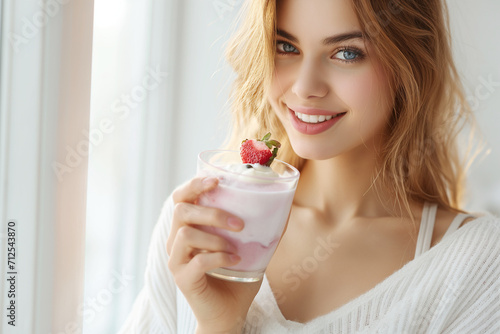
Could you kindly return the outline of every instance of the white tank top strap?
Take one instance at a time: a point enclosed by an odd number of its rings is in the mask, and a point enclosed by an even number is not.
[[[425,202],[423,207],[422,216],[420,224],[419,231],[415,253],[415,258],[416,258],[425,252],[430,249],[436,216],[437,210],[437,204],[432,204]]]
[[[459,213],[454,219],[449,226],[446,232],[443,237],[443,239],[450,235],[457,230],[464,221],[469,218],[475,218],[475,216],[471,214]]]

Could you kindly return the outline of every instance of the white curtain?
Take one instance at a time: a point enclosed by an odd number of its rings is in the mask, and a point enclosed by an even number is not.
[[[195,172],[196,156],[200,150],[220,147],[227,130],[227,122],[223,112],[228,93],[228,80],[232,75],[223,62],[223,46],[232,18],[237,12],[236,4],[222,12],[210,1],[158,1],[96,0],[95,5],[95,25],[92,84],[92,116],[90,128],[95,137],[89,161],[89,179],[87,221],[86,274],[84,317],[84,333],[115,333],[123,322],[139,290],[142,286],[148,246],[152,230],[164,201],[175,186],[191,177]],[[108,133],[99,129],[102,122],[110,125]]]
[[[80,306],[83,302],[84,248],[87,175],[87,157],[85,133],[89,124],[93,4],[92,0],[23,1],[5,0],[1,2],[0,129],[0,262],[0,315],[1,333],[57,333],[81,328]],[[7,231],[8,227],[15,225],[15,231]],[[8,255],[12,262],[7,266]],[[6,310],[13,305],[14,310]]]

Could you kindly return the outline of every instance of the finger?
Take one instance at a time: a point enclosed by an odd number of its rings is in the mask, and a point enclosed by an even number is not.
[[[241,219],[225,211],[215,208],[204,207],[192,204],[182,202],[175,205],[172,221],[172,227],[167,242],[167,253],[170,254],[178,229],[184,226],[189,225],[211,226],[234,231],[239,231],[243,229],[244,223]]]
[[[177,227],[188,224],[193,225],[211,226],[233,231],[240,231],[244,226],[244,221],[238,217],[228,212],[221,209],[209,207],[205,207],[193,204],[181,202],[175,205],[173,217],[172,226]]]
[[[189,226],[184,226],[179,229],[172,249],[172,253],[171,257],[174,258],[174,262],[183,263],[189,262],[193,257],[193,251],[198,251],[237,253],[237,248],[223,237],[199,230],[199,229]]]
[[[235,265],[240,261],[240,257],[235,254],[230,254],[223,252],[215,252],[211,253],[200,253],[194,256],[182,269],[179,276],[179,288],[183,289],[182,285],[187,289],[194,289],[202,279],[205,279],[206,272],[221,267],[229,267]]]
[[[214,177],[195,177],[186,183],[178,187],[172,194],[172,196],[174,203],[186,202],[190,203],[194,203],[201,194],[205,192],[209,191],[215,188],[218,183],[218,179]]]

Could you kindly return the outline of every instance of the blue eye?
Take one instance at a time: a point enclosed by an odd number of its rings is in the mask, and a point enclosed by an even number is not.
[[[339,60],[344,62],[349,63],[355,62],[361,60],[363,57],[363,53],[360,51],[353,49],[346,49],[348,48],[340,50],[339,51],[335,53],[334,57]]]
[[[352,60],[356,58],[357,56],[357,54],[351,51],[343,51],[343,55],[346,60]]]
[[[281,54],[298,53],[299,53],[297,49],[292,45],[288,43],[279,41],[277,43],[277,52]]]

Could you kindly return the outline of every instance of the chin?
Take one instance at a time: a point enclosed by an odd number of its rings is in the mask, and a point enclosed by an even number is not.
[[[334,157],[338,154],[335,150],[324,145],[319,145],[316,143],[309,143],[301,139],[295,138],[290,138],[290,142],[293,149],[296,154],[301,158],[311,160],[325,160],[330,159]]]

